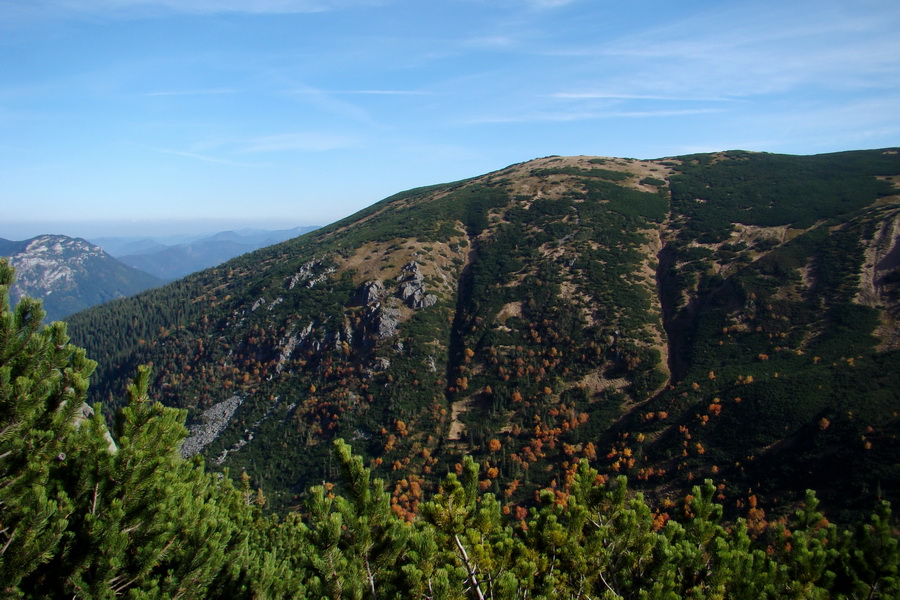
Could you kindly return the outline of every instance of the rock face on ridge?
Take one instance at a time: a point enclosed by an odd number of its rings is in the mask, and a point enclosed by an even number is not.
[[[652,495],[681,494],[701,478],[712,478],[731,507],[746,506],[748,494],[787,503],[814,487],[829,504],[842,509],[900,494],[900,478],[893,469],[898,452],[900,397],[897,312],[900,293],[895,222],[900,212],[900,156],[893,149],[800,157],[734,151],[650,160],[589,157],[546,157],[472,179],[404,192],[303,238],[273,246],[123,303],[121,316],[99,308],[71,320],[72,337],[100,362],[94,389],[98,399],[113,398],[137,364],[154,363],[155,393],[165,403],[189,409],[193,423],[210,407],[237,393],[245,399],[203,454],[257,479],[274,506],[289,506],[308,483],[336,478],[328,441],[346,438],[393,487],[397,511],[415,511],[418,491],[456,469],[463,453],[473,455],[481,466],[480,485],[511,504],[528,502],[542,486],[564,495],[579,459],[587,459],[608,477],[625,474]]]
[[[357,297],[356,302],[361,305],[366,306],[371,305],[380,300],[385,294],[385,289],[383,283],[379,280],[375,280],[364,283],[357,292]]]
[[[428,307],[434,305],[438,299],[435,295],[426,293],[424,276],[418,264],[413,261],[404,266],[401,272],[399,291],[400,298],[406,302],[410,307],[415,309]]]
[[[427,293],[423,274],[418,264],[413,261],[406,264],[401,270],[396,290],[386,288],[383,282],[379,279],[364,282],[357,290],[351,303],[368,308],[366,319],[369,331],[382,340],[395,336],[403,315],[395,299],[399,297],[410,309],[423,309],[434,305],[438,299],[436,295]]]

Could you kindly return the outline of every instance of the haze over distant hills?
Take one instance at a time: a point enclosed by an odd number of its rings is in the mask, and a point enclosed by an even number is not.
[[[194,272],[217,265],[229,259],[251,251],[289,239],[317,229],[314,225],[281,230],[245,229],[221,232],[210,236],[176,236],[169,238],[102,237],[92,240],[114,256],[126,264],[151,274],[165,281],[172,281]]]
[[[184,452],[202,452],[210,466],[248,474],[277,509],[295,504],[309,484],[336,478],[330,440],[343,437],[392,485],[394,510],[413,514],[422,495],[469,455],[476,459],[481,489],[495,493],[511,512],[532,502],[538,489],[566,490],[578,460],[585,457],[606,476],[623,474],[661,503],[688,492],[695,481],[711,478],[724,505],[738,517],[748,505],[779,512],[815,488],[831,512],[868,509],[877,498],[900,499],[900,194],[900,156],[896,148],[806,156],[731,151],[651,160],[549,156],[467,180],[404,191],[321,230],[248,254],[144,294],[75,315],[69,321],[72,338],[100,363],[91,385],[95,400],[124,397],[123,384],[143,364],[153,363],[153,394],[166,404],[188,409],[193,428]]]
[[[0,256],[11,257],[11,263],[17,270],[17,281],[11,291],[14,302],[25,295],[43,300],[47,322],[58,320],[95,305],[134,294],[217,264],[244,253],[300,235],[316,227],[298,227],[284,230],[249,229],[223,232],[210,236],[176,236],[156,238],[96,238],[95,243],[62,235],[42,235],[23,241],[0,240]]]

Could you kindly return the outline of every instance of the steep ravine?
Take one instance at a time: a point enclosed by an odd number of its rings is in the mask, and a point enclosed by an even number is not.
[[[665,242],[657,255],[658,265],[656,281],[659,299],[662,311],[662,320],[668,347],[668,366],[670,374],[670,384],[674,384],[684,378],[689,367],[688,354],[688,339],[693,326],[693,321],[697,311],[697,300],[692,297],[685,306],[678,306],[682,291],[678,287],[674,270],[675,266],[675,252],[670,242]]]

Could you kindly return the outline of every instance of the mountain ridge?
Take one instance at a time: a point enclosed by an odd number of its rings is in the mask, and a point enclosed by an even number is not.
[[[897,453],[896,318],[896,184],[900,166],[893,149],[801,157],[734,151],[644,161],[594,157],[546,157],[466,180],[401,192],[313,234],[255,252],[156,291],[70,319],[73,338],[99,360],[97,398],[116,397],[116,385],[141,363],[154,362],[157,394],[167,403],[188,408],[193,419],[231,397],[241,398],[231,420],[203,450],[208,460],[248,472],[279,506],[291,505],[306,483],[330,475],[327,438],[343,437],[368,458],[371,467],[396,482],[397,510],[416,510],[413,489],[429,485],[468,452],[482,464],[481,485],[513,502],[524,502],[535,488],[565,485],[576,457],[586,457],[610,474],[625,473],[661,500],[699,477],[713,475],[738,508],[751,494],[787,504],[807,487],[824,488],[824,503],[850,510],[876,493],[896,495],[898,476],[891,462]],[[114,334],[123,340],[114,347],[102,343]],[[861,271],[873,282],[861,287]],[[840,477],[824,476],[839,465]]]
[[[22,241],[0,240],[0,255],[9,256],[11,264],[18,270],[18,280],[11,290],[11,297],[14,302],[25,296],[42,299],[48,320],[58,320],[78,311],[109,300],[134,294],[164,283],[156,277],[120,262],[95,245],[81,238],[46,234]]]

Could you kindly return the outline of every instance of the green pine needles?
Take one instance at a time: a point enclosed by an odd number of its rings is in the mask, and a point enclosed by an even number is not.
[[[0,264],[0,598],[416,598],[427,599],[606,598],[676,599],[681,598],[895,598],[900,596],[898,529],[887,502],[878,506],[867,522],[843,529],[825,520],[812,493],[794,517],[760,531],[747,521],[724,522],[712,482],[695,487],[692,494],[664,514],[627,489],[624,476],[609,482],[583,459],[566,485],[540,492],[532,508],[508,515],[494,494],[479,491],[479,466],[470,456],[414,514],[392,510],[391,496],[341,439],[334,445],[343,473],[342,483],[311,487],[300,510],[281,517],[263,512],[264,497],[245,475],[236,486],[229,477],[205,472],[200,460],[183,460],[178,451],[185,436],[184,413],[148,399],[149,370],[141,367],[128,391],[128,402],[108,425],[98,409],[92,416],[83,404],[94,363],[69,342],[62,322],[41,328],[41,303],[26,299],[10,310],[8,291],[14,274],[6,262]]]

